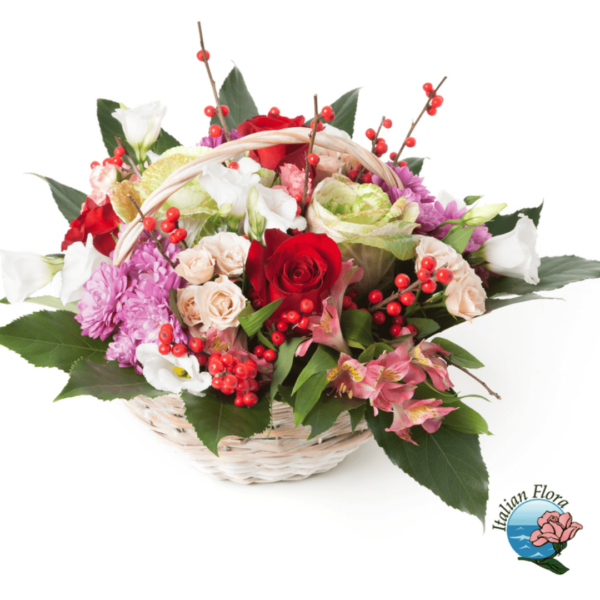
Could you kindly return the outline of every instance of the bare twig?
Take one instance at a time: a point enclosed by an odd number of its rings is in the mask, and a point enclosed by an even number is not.
[[[448,361],[450,365],[454,366],[468,375],[479,383],[486,389],[489,394],[495,397],[500,400],[502,399],[500,395],[491,390],[488,385],[484,383],[484,382],[474,375],[467,369],[451,361]]]
[[[318,98],[316,93],[314,96],[314,107],[315,115],[312,130],[310,135],[311,139],[307,156],[306,160],[305,171],[305,176],[303,192],[301,204],[302,208],[304,206],[306,201],[308,190],[310,168],[310,164],[308,158],[313,150],[314,142],[316,134],[318,127],[319,120],[318,107]]]
[[[206,67],[207,72],[212,88],[216,103],[217,112],[226,138],[228,142],[231,141],[230,134],[223,114],[214,79],[213,79],[204,43],[203,35],[200,21],[198,22],[198,26],[200,38],[200,42],[203,53],[204,60],[203,61]]]
[[[413,122],[408,132],[404,138],[402,145],[395,158],[393,162],[393,166],[396,167],[398,164],[400,156],[406,145],[406,139],[410,137],[420,120],[426,111],[431,107],[430,103],[432,99],[437,93],[440,88],[447,78],[446,75],[431,94],[429,92],[427,101],[423,109],[415,122]]]

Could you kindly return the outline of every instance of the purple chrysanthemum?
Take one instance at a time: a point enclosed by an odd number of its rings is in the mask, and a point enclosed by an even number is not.
[[[108,263],[102,263],[93,273],[91,278],[85,283],[82,297],[78,304],[79,313],[75,318],[82,326],[82,335],[94,338],[99,338],[104,341],[113,331],[120,321],[122,315],[121,311],[125,294],[129,285],[126,266],[116,267]]]
[[[181,279],[176,273],[155,245],[153,241],[147,241],[138,246],[127,263],[127,272],[130,278],[135,282],[139,282],[150,281],[162,288],[167,297],[171,289],[177,289],[181,287]],[[174,262],[178,253],[182,250],[179,245],[171,244],[167,237],[163,241],[163,248],[170,260]]]
[[[407,166],[401,167],[394,167],[392,163],[388,161],[388,166],[394,170],[404,186],[404,190],[394,187],[389,186],[377,175],[372,175],[372,182],[382,188],[388,195],[393,204],[399,197],[405,196],[408,201],[417,201],[420,203],[430,203],[435,201],[435,196],[434,198],[423,184],[423,179],[413,174]],[[413,196],[409,199],[407,195],[409,189]]]
[[[224,133],[223,132],[216,138],[211,136],[203,137],[198,145],[206,147],[215,148],[219,146],[227,141]],[[239,139],[244,136],[240,135],[236,129],[230,130],[230,137],[231,141]]]

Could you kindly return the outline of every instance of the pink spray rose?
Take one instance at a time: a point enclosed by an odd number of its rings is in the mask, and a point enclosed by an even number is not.
[[[555,544],[564,543],[570,540],[574,537],[578,530],[582,529],[582,525],[572,521],[572,517],[570,513],[561,514],[556,511],[551,512],[547,511],[538,519],[538,525],[540,529],[533,531],[530,537],[530,541],[533,545],[538,547],[550,543]]]

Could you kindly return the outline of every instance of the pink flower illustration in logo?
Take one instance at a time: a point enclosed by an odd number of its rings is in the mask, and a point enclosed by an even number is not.
[[[538,526],[541,528],[533,531],[530,537],[530,542],[535,546],[542,546],[548,543],[559,545],[565,544],[574,537],[578,530],[582,529],[582,525],[572,521],[572,517],[570,513],[561,514],[555,511],[551,512],[545,512],[538,520]]]

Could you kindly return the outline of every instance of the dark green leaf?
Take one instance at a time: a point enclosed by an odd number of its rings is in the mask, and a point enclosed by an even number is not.
[[[457,365],[464,367],[464,368],[475,369],[484,367],[484,364],[467,351],[456,344],[446,339],[437,337],[431,342],[439,345],[445,350],[452,353],[451,359],[450,360]]]
[[[366,363],[374,359],[380,358],[378,357],[385,352],[393,352],[394,350],[392,347],[382,342],[377,342],[370,346],[360,354],[358,360],[362,363]]]
[[[361,421],[364,417],[365,412],[366,408],[366,402],[360,406],[356,408],[348,410],[350,416],[351,424],[351,429],[353,433],[356,428]]]
[[[311,433],[307,439],[312,439],[316,437],[331,428],[343,412],[347,410],[349,411],[358,407],[366,401],[363,399],[349,399],[346,395],[340,398],[323,394],[315,406],[303,421],[303,425],[311,427]]]
[[[543,202],[537,207],[521,209],[509,215],[499,215],[489,222],[486,225],[490,233],[494,236],[502,235],[511,231],[515,228],[517,222],[520,214],[524,214],[533,220],[536,228],[539,224],[540,217],[543,206]]]
[[[419,175],[422,169],[424,162],[425,158],[405,158],[403,162],[406,162],[409,169],[414,175]]]
[[[418,333],[417,338],[422,339],[427,338],[435,332],[439,330],[439,326],[437,322],[431,319],[423,318],[407,318],[407,322],[417,328]]]
[[[275,350],[277,350],[275,346],[262,332],[258,331],[257,333],[257,337],[258,339],[261,343],[262,344],[268,348]]]
[[[371,331],[372,329],[372,315],[368,312],[356,309],[351,309],[343,312],[340,321],[343,335],[349,346],[363,350],[370,346],[374,342]]]
[[[396,235],[382,235],[360,236],[346,240],[343,244],[339,244],[343,254],[353,251],[353,246],[357,244],[361,244],[365,246],[373,247],[390,252],[399,260],[408,260],[414,257],[414,251],[419,242],[414,236],[406,234],[400,234]],[[391,261],[391,257],[386,257],[386,259]]]
[[[282,297],[248,316],[242,317],[238,319],[246,334],[250,337],[254,336],[261,328],[263,324],[277,309],[283,301]]]
[[[523,557],[518,557],[518,560],[521,560],[531,562],[556,574],[561,575],[565,573],[570,570],[557,560],[553,558],[548,558],[540,560],[531,559]]]
[[[320,398],[322,394],[329,382],[327,378],[327,372],[322,372],[312,375],[299,390],[296,395],[294,411],[294,420],[295,426],[300,425],[311,411]]]
[[[40,305],[60,310],[66,310],[75,314],[78,314],[77,303],[73,302],[63,305],[59,298],[51,296],[40,296],[36,297],[31,297],[24,300],[26,302]],[[0,300],[0,304],[4,304],[9,305],[7,297]]]
[[[487,298],[485,304],[486,314],[494,310],[511,305],[535,300],[548,299],[558,299],[556,298],[545,297],[532,293],[531,293],[520,296],[493,298]]]
[[[69,223],[79,217],[82,210],[82,206],[86,201],[86,194],[75,189],[62,184],[50,178],[33,173],[30,173],[49,183],[52,195],[60,211]]]
[[[352,137],[354,132],[355,115],[356,115],[358,99],[360,88],[358,88],[348,92],[330,105],[334,110],[335,114],[335,118],[330,124],[335,127],[346,132]]]
[[[432,384],[427,381],[418,384],[414,392],[414,399],[439,399],[443,400],[444,404],[453,404],[459,400],[459,398],[455,391],[451,389],[444,391],[437,390]]]
[[[105,364],[100,364],[86,360],[78,360],[71,370],[69,381],[60,394],[56,397],[55,401],[78,396],[89,395],[101,400],[125,399],[127,400],[139,395],[144,395],[150,397],[164,396],[165,392],[157,390],[147,382],[143,375],[137,374],[133,368],[120,368],[116,362],[112,361]]]
[[[162,128],[156,141],[153,145],[151,149],[156,153],[160,155],[172,148],[181,146],[180,142]]]
[[[295,394],[298,390],[311,376],[337,367],[339,354],[327,346],[319,345],[316,351],[298,377],[293,389],[292,394]]]
[[[274,364],[274,370],[270,388],[270,396],[273,400],[277,393],[278,387],[284,382],[292,367],[295,353],[298,346],[305,338],[296,337],[287,339],[277,350],[278,354],[276,362]]]
[[[366,419],[378,445],[383,448],[390,460],[418,482],[435,493],[447,504],[464,512],[477,516],[485,526],[485,516],[488,497],[488,474],[481,455],[478,436],[455,431],[443,425],[435,434],[428,434],[420,427],[413,427],[411,433],[416,445],[404,441],[394,433],[384,431],[392,424],[392,414],[380,411],[378,417],[374,416],[372,408],[367,406]]]
[[[244,79],[239,69],[235,66],[230,72],[223,83],[219,92],[219,101],[230,109],[225,121],[229,129],[234,129],[243,122],[259,114],[258,110],[248,90]],[[221,122],[217,114],[211,121],[211,124],[220,124]]]
[[[192,425],[200,441],[212,452],[218,456],[218,444],[223,437],[232,436],[247,438],[263,432],[268,428],[270,421],[270,403],[268,398],[264,397],[254,407],[237,407],[231,403],[227,403],[207,392],[204,396],[200,397],[184,392],[181,397],[185,405],[185,417]]]
[[[478,201],[478,200],[482,198],[482,196],[468,196],[466,197],[465,197],[463,202],[467,205],[471,205]]]
[[[464,252],[472,236],[474,229],[472,226],[467,227],[457,226],[453,226],[448,234],[441,240],[452,247],[460,254]]]
[[[100,363],[106,363],[104,356],[108,347],[108,342],[82,336],[81,329],[72,312],[64,311],[39,311],[20,318],[0,329],[0,344],[16,352],[36,367],[56,367],[68,373],[76,361],[81,358]]]
[[[491,435],[486,421],[479,413],[459,400],[457,400],[448,405],[459,408],[445,416],[443,422],[444,426],[468,434],[486,434]]]

